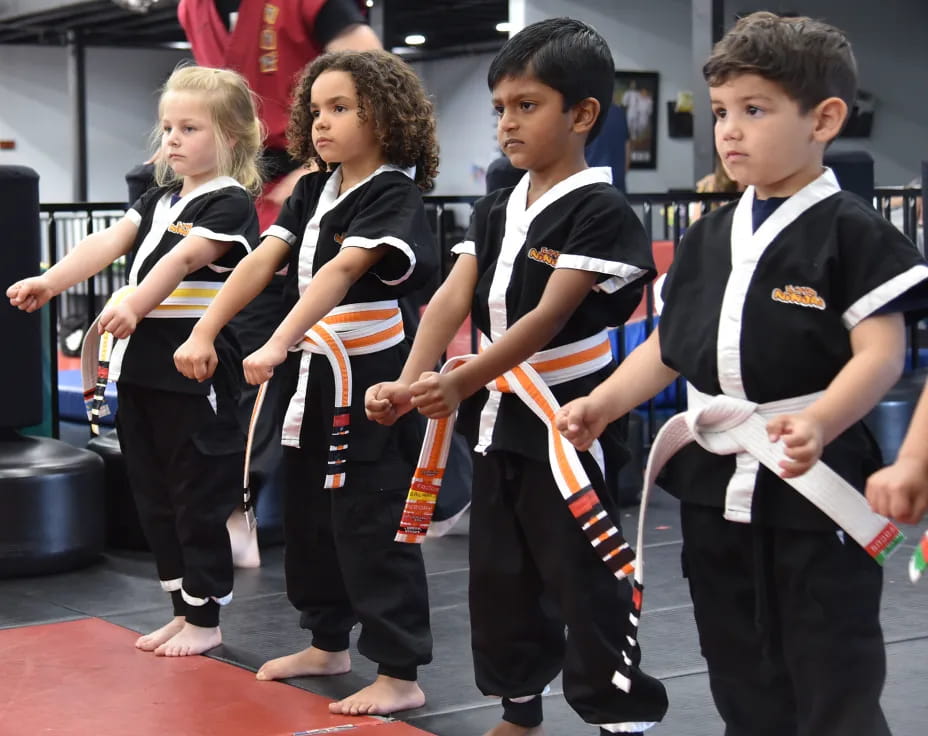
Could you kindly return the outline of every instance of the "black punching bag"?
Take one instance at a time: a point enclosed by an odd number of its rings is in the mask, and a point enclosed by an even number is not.
[[[0,307],[0,330],[7,352],[6,359],[0,362],[0,385],[5,387],[4,407],[0,415],[0,429],[12,429],[40,424],[43,415],[42,380],[41,320],[39,312],[27,314],[10,305],[5,295],[6,289],[14,282],[39,273],[40,248],[39,221],[38,176],[32,169],[16,166],[0,166],[0,223],[4,234],[0,242],[0,277],[2,281],[3,303]]]
[[[15,429],[40,423],[42,416],[42,331],[39,313],[26,314],[13,307],[5,297],[0,312],[0,331],[5,341],[6,354],[0,364],[0,378],[5,392],[0,421],[0,578],[61,572],[87,564],[98,558],[103,549],[103,462],[92,453],[49,438],[20,436]],[[0,222],[4,234],[0,244],[0,272],[4,292],[12,282],[39,273],[39,230],[38,175],[26,167],[0,167]]]

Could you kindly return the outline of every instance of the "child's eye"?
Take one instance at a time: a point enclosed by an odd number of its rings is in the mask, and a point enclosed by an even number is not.
[[[320,110],[311,110],[310,114],[313,119],[318,118],[320,114]]]
[[[494,111],[497,116],[500,117],[504,114],[504,109],[502,105],[496,105],[492,107]]]
[[[347,111],[347,107],[343,105],[335,105],[334,107],[334,111],[339,113]]]
[[[726,116],[726,110],[723,108],[714,108],[713,113],[714,117],[718,120],[724,119]]]
[[[756,106],[752,105],[748,105],[746,108],[746,113],[750,116],[755,116],[759,115],[763,113],[762,109]]]
[[[520,104],[520,109],[524,111],[531,111],[536,107],[536,103],[527,101],[522,101]]]
[[[192,126],[185,126],[184,128],[184,132],[188,133],[193,132],[197,129],[196,128]]]

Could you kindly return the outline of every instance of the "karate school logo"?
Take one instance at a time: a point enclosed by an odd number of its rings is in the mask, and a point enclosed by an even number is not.
[[[545,264],[553,268],[555,267],[559,256],[559,251],[554,250],[546,247],[538,248],[532,247],[528,253],[528,258]]]
[[[172,233],[181,235],[186,237],[190,232],[193,226],[193,223],[176,222],[169,225],[168,226],[167,230]]]
[[[342,233],[336,233],[333,237],[335,243],[341,246],[347,236],[346,232]]]
[[[816,290],[810,287],[790,285],[786,285],[784,289],[775,288],[772,292],[771,297],[774,301],[822,310],[827,306],[825,300],[817,294]]]

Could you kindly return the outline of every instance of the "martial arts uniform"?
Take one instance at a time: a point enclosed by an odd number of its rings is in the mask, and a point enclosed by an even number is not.
[[[174,202],[176,189],[164,187],[149,190],[126,213],[140,228],[130,258],[128,284],[134,286],[188,234],[232,244],[223,258],[188,275],[173,293],[174,301],[168,308],[158,307],[139,323],[133,336],[116,342],[110,364],[110,380],[118,380],[119,406],[117,417],[118,436],[143,530],[153,552],[163,589],[172,593],[176,614],[199,626],[218,625],[218,606],[232,599],[233,570],[226,520],[241,497],[243,434],[235,407],[241,387],[241,353],[233,334],[226,328],[215,341],[220,365],[212,379],[201,383],[183,376],[174,367],[173,353],[187,338],[199,315],[238,261],[252,249],[258,238],[257,220],[251,196],[231,177],[218,177]]]
[[[416,667],[431,661],[431,640],[425,572],[420,547],[394,542],[422,436],[416,413],[405,416],[391,428],[368,421],[363,408],[366,387],[399,376],[409,351],[400,324],[398,335],[374,352],[350,355],[351,403],[340,415],[351,417],[346,441],[331,439],[338,384],[328,357],[301,351],[292,353],[281,370],[285,489],[286,574],[288,597],[301,614],[301,626],[313,631],[313,645],[328,652],[348,649],[350,629],[360,620],[359,652],[379,664],[379,673],[407,680],[416,680]],[[389,246],[389,252],[350,288],[343,302],[325,319],[366,310],[389,311],[399,315],[396,299],[421,286],[437,268],[437,255],[418,188],[407,173],[392,166],[384,166],[339,196],[341,170],[304,176],[282,209],[278,222],[265,232],[292,245],[284,299],[291,308],[319,269],[334,258],[342,248]]]
[[[730,736],[888,734],[888,729],[878,702],[885,675],[885,655],[878,615],[883,571],[866,552],[805,498],[745,453],[719,457],[692,443],[676,454],[666,469],[661,485],[682,500],[683,564],[693,598],[702,651],[708,662],[713,695]],[[928,276],[917,249],[858,196],[840,190],[830,169],[789,199],[757,201],[752,187],[740,199],[698,220],[685,235],[664,287],[660,337],[662,360],[689,381],[691,390],[763,403],[813,395],[824,390],[852,357],[849,330]],[[878,446],[860,421],[826,446],[821,460],[859,490],[882,462]]]
[[[639,732],[661,719],[668,705],[662,684],[638,670],[639,650],[633,652],[631,696],[619,690],[610,681],[620,662],[632,592],[630,584],[618,581],[594,551],[562,497],[548,462],[546,425],[514,394],[482,390],[462,404],[458,426],[475,444],[470,557],[470,605],[474,664],[478,688],[485,694],[504,696],[504,719],[529,727],[541,722],[541,692],[562,668],[565,698],[584,720],[615,732]],[[622,324],[640,301],[643,285],[655,275],[649,242],[639,221],[621,194],[612,187],[609,168],[586,169],[560,182],[526,209],[528,175],[514,188],[498,190],[477,201],[466,240],[451,249],[460,257],[477,256],[478,279],[471,317],[488,342],[497,341],[514,322],[536,307],[555,268],[580,269],[598,274],[597,284],[539,356],[578,353],[607,339],[606,327]],[[602,436],[606,475],[588,452],[580,457],[610,518],[618,523],[617,472],[628,455],[624,445],[624,425],[615,423]],[[608,350],[550,388],[561,404],[587,394],[616,368]]]

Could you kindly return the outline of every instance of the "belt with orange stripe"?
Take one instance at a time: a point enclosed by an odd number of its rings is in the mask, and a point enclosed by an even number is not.
[[[566,503],[591,545],[617,578],[622,579],[633,572],[634,552],[605,510],[582,465],[576,450],[557,431],[553,420],[559,405],[549,386],[593,373],[611,362],[611,349],[606,331],[585,340],[538,353],[529,360],[510,370],[487,386],[491,390],[516,394],[544,422],[548,430],[548,455],[555,481]],[[446,465],[456,411],[446,418],[429,420],[424,442],[395,541],[420,543],[427,533]],[[449,359],[440,370],[445,374],[476,356],[466,355]],[[483,337],[483,346],[489,342]]]
[[[110,413],[105,401],[105,391],[109,381],[116,381],[120,376],[122,359],[131,337],[118,340],[109,333],[98,334],[99,314],[84,336],[81,353],[81,363],[83,394],[92,433],[98,435],[100,418]],[[202,316],[223,284],[217,282],[182,281],[165,300],[151,311],[145,318],[186,318],[197,319]],[[106,307],[116,306],[138,288],[127,285],[114,292],[107,302]]]
[[[308,331],[299,344],[291,349],[303,350],[297,388],[289,403],[283,425],[282,444],[298,448],[305,407],[306,388],[308,383],[311,354],[324,354],[332,367],[335,387],[333,423],[329,450],[325,488],[339,488],[345,485],[346,478],[344,467],[347,457],[352,397],[352,376],[350,356],[376,353],[401,343],[405,337],[402,317],[397,300],[342,305],[334,309]]]

